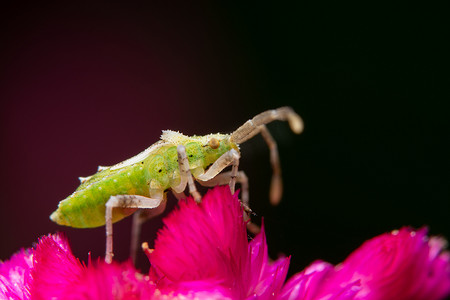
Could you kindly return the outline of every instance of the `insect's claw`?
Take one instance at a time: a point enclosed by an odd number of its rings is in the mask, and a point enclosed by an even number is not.
[[[154,249],[149,248],[149,246],[147,242],[143,242],[141,245],[141,247],[142,249],[149,259],[151,255],[154,250]]]
[[[253,212],[251,208],[247,205],[242,202],[241,201],[241,206],[242,206],[244,210],[248,215],[257,216],[255,212]]]

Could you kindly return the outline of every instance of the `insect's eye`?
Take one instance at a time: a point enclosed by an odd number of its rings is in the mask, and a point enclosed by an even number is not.
[[[216,149],[220,146],[220,142],[215,138],[211,138],[209,141],[209,145],[212,149]]]

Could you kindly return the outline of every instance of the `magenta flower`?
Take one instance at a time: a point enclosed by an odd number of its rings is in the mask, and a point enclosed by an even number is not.
[[[32,299],[127,299],[145,299],[145,296],[149,297],[153,292],[152,286],[144,276],[138,273],[130,263],[115,264],[107,264],[102,261],[96,264],[92,264],[87,267],[82,264],[75,258],[71,252],[67,242],[61,235],[55,235],[42,238],[34,251],[34,267],[32,272],[33,282],[32,291]]]
[[[144,276],[138,273],[129,263],[108,265],[102,262],[97,265],[84,266],[79,260],[74,257],[66,240],[62,234],[55,234],[42,237],[35,249],[23,250],[13,256],[11,260],[0,264],[1,273],[0,278],[0,299],[124,299],[148,299],[153,293],[153,287]]]
[[[435,237],[428,239],[426,235],[427,230],[422,228],[418,231],[405,227],[391,233],[383,234],[368,241],[355,251],[342,263],[335,267],[320,261],[314,263],[309,267],[289,280],[282,292],[282,299],[362,299],[366,300],[385,299],[408,300],[431,300],[442,299],[450,294],[450,253],[442,251],[446,241]]]
[[[336,284],[341,284],[360,279],[361,289],[354,299],[391,299],[404,300],[426,299],[430,300],[441,299],[450,293],[450,253],[441,251],[446,243],[443,239],[435,237],[428,239],[426,228],[415,231],[410,228],[405,227],[390,233],[383,234],[364,243],[360,248],[355,251],[337,268],[335,273],[330,280]]]
[[[224,296],[230,297],[234,299],[245,299],[251,297],[259,297],[265,299],[277,294],[281,288],[286,276],[290,258],[281,258],[272,263],[268,261],[267,245],[264,230],[249,243],[241,206],[236,194],[232,196],[228,187],[224,186],[210,190],[203,198],[199,206],[192,198],[180,203],[179,209],[174,211],[164,220],[165,226],[159,233],[155,243],[155,250],[148,255],[151,263],[151,272],[159,287],[164,290],[169,289],[183,290],[201,287],[206,281],[207,285],[213,284],[228,292]]]
[[[140,274],[129,262],[108,264],[100,262],[86,266],[73,256],[66,240],[61,234],[49,235],[42,238],[34,249],[23,250],[16,254],[8,261],[0,263],[0,299],[253,299],[346,300],[355,299],[399,299],[428,300],[441,299],[450,294],[450,254],[443,251],[445,240],[433,237],[427,240],[426,229],[416,231],[406,228],[376,237],[366,242],[337,267],[325,262],[317,261],[284,283],[290,258],[281,258],[273,262],[269,261],[264,230],[248,243],[243,213],[236,195],[232,196],[227,187],[217,187],[207,192],[200,205],[191,199],[181,202],[179,207],[164,220],[165,226],[159,233],[153,250],[146,251],[151,263],[150,275]]]

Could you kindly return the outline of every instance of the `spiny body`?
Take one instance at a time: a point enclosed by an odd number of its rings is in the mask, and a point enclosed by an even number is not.
[[[178,185],[180,181],[179,167],[177,155],[177,145],[185,145],[191,172],[194,177],[203,174],[205,169],[226,152],[232,149],[239,151],[237,144],[230,142],[230,135],[224,134],[212,134],[204,136],[186,136],[180,133],[171,131],[163,131],[161,140],[134,157],[110,167],[99,167],[99,171],[95,174],[86,178],[80,178],[81,183],[74,193],[59,203],[58,209],[49,217],[55,222],[61,225],[80,228],[89,228],[105,225],[105,204],[112,195],[140,195],[148,197],[161,197],[165,190]],[[137,209],[116,208],[113,214],[113,222],[116,222],[133,213]]]

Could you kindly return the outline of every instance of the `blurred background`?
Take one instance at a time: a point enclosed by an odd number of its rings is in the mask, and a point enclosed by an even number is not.
[[[449,158],[449,61],[448,34],[443,17],[422,7],[350,7],[320,4],[270,5],[257,2],[235,4],[210,2],[198,3],[151,2],[143,4],[106,3],[17,4],[1,8],[0,98],[1,102],[0,259],[6,259],[22,247],[29,247],[42,235],[59,231],[66,232],[76,256],[85,261],[90,251],[93,259],[104,255],[104,228],[88,229],[65,228],[51,222],[48,217],[57,207],[58,202],[73,192],[79,184],[78,177],[94,174],[98,165],[111,165],[133,156],[158,140],[162,129],[173,129],[188,134],[229,133],[261,111],[286,105],[292,106],[305,120],[305,132],[299,136],[293,134],[285,122],[276,122],[268,126],[277,141],[283,169],[285,191],[281,205],[272,208],[267,197],[271,173],[268,148],[259,136],[242,145],[241,169],[249,175],[251,206],[257,214],[256,223],[264,215],[270,254],[274,258],[281,254],[292,255],[291,273],[299,271],[317,258],[337,264],[365,240],[405,225],[417,227],[429,226],[431,233],[450,237]],[[130,218],[114,225],[116,259],[124,260],[128,257]],[[155,220],[144,225],[142,240],[152,242],[162,220]],[[138,264],[144,271],[149,265],[142,254]],[[176,204],[171,197],[169,210]]]

